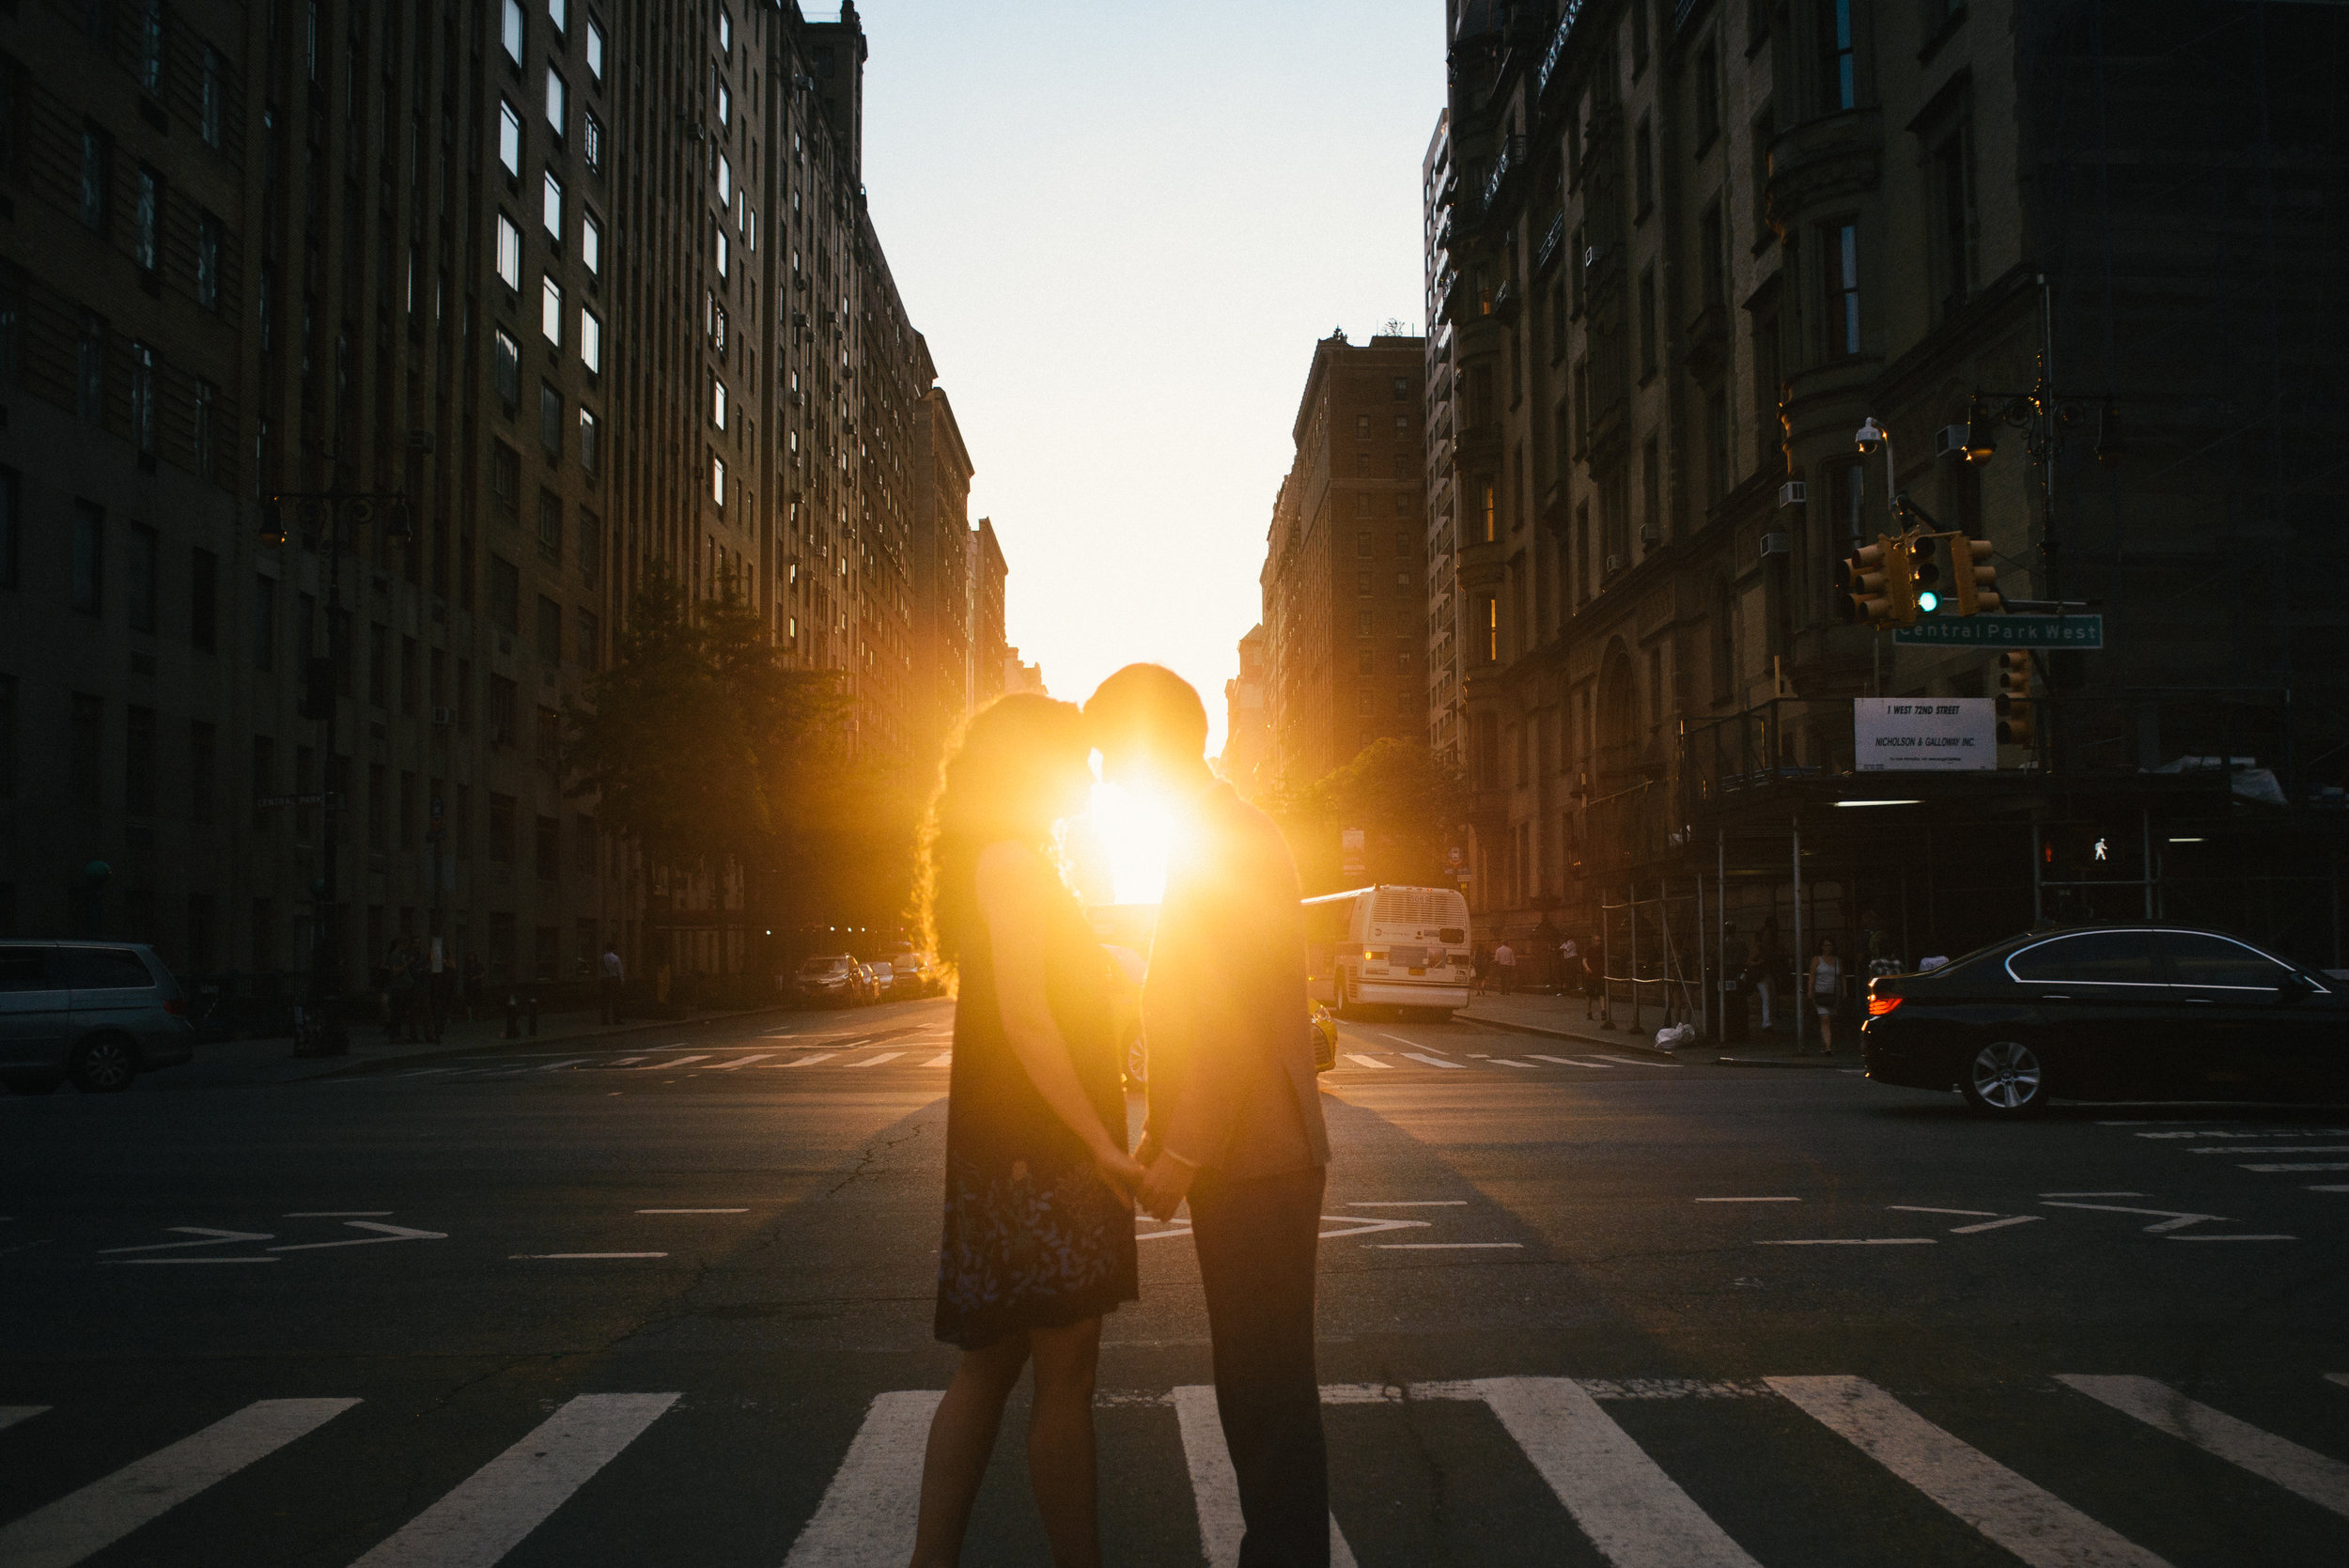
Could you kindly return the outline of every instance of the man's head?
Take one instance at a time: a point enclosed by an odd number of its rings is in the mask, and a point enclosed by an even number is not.
[[[1208,726],[1205,707],[1195,689],[1170,669],[1157,664],[1136,663],[1115,672],[1102,683],[1082,710],[1092,745],[1102,753],[1104,778],[1118,784],[1163,786],[1195,779],[1205,771],[1204,756]]]

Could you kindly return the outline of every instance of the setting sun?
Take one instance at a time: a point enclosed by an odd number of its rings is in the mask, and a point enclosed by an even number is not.
[[[1156,905],[1163,894],[1172,825],[1166,811],[1112,784],[1096,784],[1085,818],[1092,835],[1105,856],[1115,902],[1121,905]]]

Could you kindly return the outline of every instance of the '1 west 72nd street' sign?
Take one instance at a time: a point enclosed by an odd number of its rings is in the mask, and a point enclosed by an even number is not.
[[[1906,698],[1854,700],[1856,770],[1861,773],[1898,770],[1954,771],[1996,768],[1997,761],[1994,702],[1988,698]]]

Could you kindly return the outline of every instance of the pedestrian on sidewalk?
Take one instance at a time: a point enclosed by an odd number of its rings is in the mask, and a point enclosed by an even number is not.
[[[1494,966],[1498,973],[1501,993],[1505,996],[1514,994],[1516,987],[1517,955],[1504,939],[1496,948],[1493,956]]]
[[[1561,996],[1570,995],[1581,986],[1582,981],[1579,944],[1570,934],[1560,939],[1556,951],[1558,960],[1557,978],[1557,989]]]
[[[1476,944],[1471,951],[1471,976],[1474,995],[1481,997],[1486,994],[1491,981],[1492,962],[1489,951],[1482,944]]]
[[[1819,1055],[1832,1056],[1834,1052],[1832,1036],[1834,1019],[1841,1003],[1843,969],[1833,939],[1823,939],[1810,966],[1807,987],[1817,1017],[1823,1046]]]
[[[1592,948],[1581,953],[1579,963],[1583,994],[1586,1004],[1586,1021],[1596,1021],[1604,1017],[1605,983],[1596,948],[1595,943]]]
[[[606,1026],[616,1025],[619,1020],[618,1010],[620,991],[625,980],[625,967],[614,942],[608,940],[601,956],[599,981],[599,1022]]]

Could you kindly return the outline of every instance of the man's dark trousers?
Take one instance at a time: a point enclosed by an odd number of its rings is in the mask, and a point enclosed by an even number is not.
[[[1205,1171],[1189,1193],[1194,1235],[1213,1341],[1214,1376],[1221,1421],[1235,1471],[1245,1529],[1237,1568],[1328,1568],[1330,1554],[1327,1466],[1315,1354],[1315,1280],[1325,1172],[1319,1167],[1231,1183]]]

